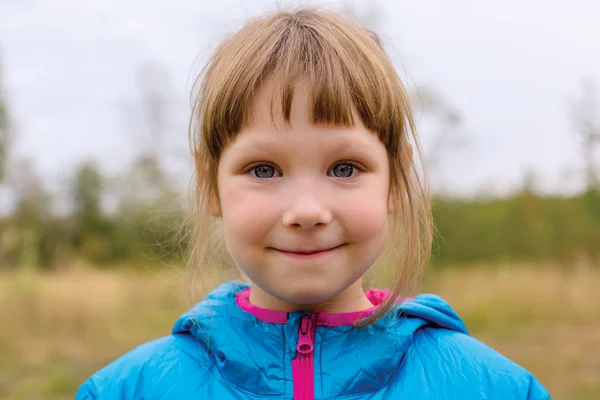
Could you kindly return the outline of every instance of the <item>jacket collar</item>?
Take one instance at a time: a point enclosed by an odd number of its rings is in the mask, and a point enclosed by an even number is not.
[[[323,312],[312,313],[313,317],[318,326],[348,326],[352,325],[357,321],[365,318],[375,311],[383,302],[389,292],[385,290],[374,289],[366,292],[367,297],[374,306],[366,310],[355,312],[337,313],[335,314]],[[285,312],[275,311],[258,307],[250,303],[249,299],[251,288],[248,287],[236,293],[236,304],[243,310],[253,315],[259,320],[263,322],[279,324],[283,324],[287,323],[289,313]]]
[[[247,302],[249,286],[238,282],[227,282],[208,294],[203,300],[176,321],[173,334],[190,334],[203,344],[223,379],[237,389],[259,396],[293,396],[292,361],[295,356],[300,322],[307,312],[279,313],[254,307]],[[432,295],[421,295],[412,300],[400,303],[389,313],[367,328],[355,328],[352,324],[359,317],[366,316],[376,308],[388,292],[382,291],[371,291],[368,296],[374,304],[374,308],[359,313],[337,314],[322,313],[318,317],[318,328],[315,335],[315,358],[321,361],[315,363],[315,397],[327,397],[345,396],[378,390],[388,382],[400,365],[406,352],[412,343],[415,332],[427,325],[431,325],[466,332],[464,325],[448,305],[439,297]]]

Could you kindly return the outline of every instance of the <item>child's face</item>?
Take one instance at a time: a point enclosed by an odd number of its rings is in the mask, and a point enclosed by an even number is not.
[[[361,279],[381,253],[387,237],[388,225],[389,164],[386,149],[377,136],[366,129],[356,114],[354,127],[311,125],[308,115],[308,87],[296,87],[291,114],[291,124],[286,126],[277,106],[272,122],[269,105],[272,86],[266,85],[258,94],[252,110],[252,124],[239,133],[234,142],[223,151],[218,168],[219,212],[222,217],[227,248],[236,263],[253,283],[252,302],[261,307],[290,311],[302,308],[307,309],[324,302],[341,304],[361,297]]]

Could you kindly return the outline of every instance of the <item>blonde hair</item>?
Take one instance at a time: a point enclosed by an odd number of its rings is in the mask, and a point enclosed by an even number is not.
[[[395,206],[389,248],[395,262],[393,283],[390,288],[391,294],[376,312],[360,325],[365,326],[374,322],[387,312],[398,295],[414,287],[428,263],[431,249],[432,224],[428,189],[419,169],[421,151],[415,128],[409,96],[403,84],[374,34],[350,19],[332,12],[307,7],[292,11],[282,11],[252,20],[218,47],[196,81],[193,112],[190,124],[190,139],[194,154],[195,176],[190,189],[193,227],[188,268],[194,275],[202,266],[211,264],[213,245],[208,239],[213,229],[209,209],[211,199],[218,198],[217,171],[220,157],[224,149],[250,121],[250,110],[259,86],[269,78],[277,78],[279,95],[272,98],[280,100],[284,119],[289,123],[294,87],[301,80],[311,87],[309,116],[314,124],[333,124],[350,126],[354,124],[353,109],[366,127],[378,136],[387,149],[390,166],[390,199]],[[417,161],[413,155],[411,141],[415,145]]]

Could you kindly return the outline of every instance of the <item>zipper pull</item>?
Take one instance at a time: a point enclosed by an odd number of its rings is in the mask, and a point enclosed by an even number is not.
[[[308,354],[312,352],[314,347],[314,344],[312,336],[312,331],[313,323],[312,319],[305,315],[302,319],[299,332],[299,337],[297,345],[297,351],[302,354]]]

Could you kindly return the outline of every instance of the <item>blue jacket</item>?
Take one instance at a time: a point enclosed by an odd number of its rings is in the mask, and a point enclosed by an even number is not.
[[[79,389],[75,400],[100,399],[104,400],[123,399],[215,399],[219,400],[240,399],[384,399],[545,400],[551,398],[543,386],[527,371],[480,342],[469,336],[463,323],[447,303],[436,295],[420,295],[404,302],[373,325],[365,328],[356,328],[349,324],[332,323],[301,311],[287,314],[285,318],[266,322],[240,306],[240,293],[248,291],[247,286],[235,281],[220,286],[176,322],[171,335],[142,345],[121,357],[93,375]]]

